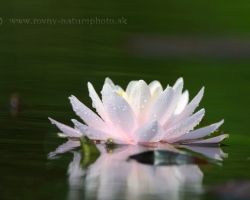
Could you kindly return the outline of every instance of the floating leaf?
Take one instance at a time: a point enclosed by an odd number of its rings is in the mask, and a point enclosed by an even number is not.
[[[84,136],[80,138],[81,144],[82,149],[83,153],[81,164],[83,169],[90,165],[91,164],[95,162],[100,155],[100,152],[96,146],[87,136]]]
[[[156,166],[172,165],[176,165],[195,164],[205,164],[209,163],[204,159],[199,157],[190,155],[185,153],[180,152],[176,152],[164,150],[155,150],[153,151],[148,151],[138,154],[133,155],[129,157],[129,161],[131,159],[133,159],[141,163],[148,164]]]

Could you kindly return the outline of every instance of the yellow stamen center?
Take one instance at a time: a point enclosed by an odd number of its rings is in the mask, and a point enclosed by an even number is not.
[[[122,98],[125,93],[126,92],[120,92],[122,91],[116,93],[118,93]]]

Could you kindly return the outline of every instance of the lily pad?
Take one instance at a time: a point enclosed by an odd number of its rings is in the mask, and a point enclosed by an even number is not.
[[[95,162],[100,155],[100,152],[96,146],[93,141],[92,141],[86,136],[84,136],[80,138],[83,155],[82,158],[81,165],[83,169],[90,165],[91,164]]]
[[[128,159],[129,160],[133,159],[141,163],[146,164],[157,166],[163,166],[176,165],[195,164],[206,164],[209,162],[205,159],[200,157],[190,155],[186,153],[169,151],[167,150],[156,150],[152,151],[148,151],[130,156]]]

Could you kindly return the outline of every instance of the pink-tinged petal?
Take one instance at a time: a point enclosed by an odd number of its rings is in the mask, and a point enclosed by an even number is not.
[[[184,109],[188,103],[189,99],[189,94],[187,90],[183,92],[179,100],[176,108],[174,112],[174,115],[177,115],[181,113]]]
[[[155,120],[150,122],[149,122],[143,125],[137,129],[134,133],[134,141],[139,142],[137,143],[152,142],[159,142],[164,136],[164,131],[160,124]]]
[[[201,120],[204,115],[205,111],[206,110],[202,109],[201,110],[197,112],[193,115],[182,121],[165,131],[165,136],[163,140],[168,142],[169,140],[169,139],[178,137],[188,132],[194,128]]]
[[[126,89],[126,93],[128,97],[128,99],[129,99],[133,89],[138,81],[131,81],[128,85]]]
[[[48,155],[48,157],[49,159],[55,156],[55,155],[64,153],[70,151],[75,148],[80,146],[80,144],[81,146],[80,141],[69,141],[71,140],[68,141],[65,143],[57,147],[57,148],[54,152],[50,152]]]
[[[99,130],[102,130],[106,132],[106,131],[110,131],[110,129],[104,121],[96,114],[82,103],[74,96],[73,95],[70,97],[69,98],[72,105],[73,109],[78,116],[88,125],[93,127]]]
[[[110,127],[115,130],[116,130],[116,129],[112,122],[109,118],[107,111],[104,105],[105,104],[106,104],[108,103],[104,101],[108,101],[106,100],[109,99],[110,94],[114,93],[116,91],[109,85],[111,84],[105,83],[103,86],[101,93],[102,95],[102,100],[104,108],[106,115],[106,119],[105,121],[109,126]],[[118,129],[117,132],[119,133]]]
[[[221,126],[224,122],[224,120],[222,120],[219,122],[205,127],[192,131],[191,131],[180,136],[181,137],[173,138],[169,139],[168,142],[172,143],[180,141],[196,139],[205,137],[205,136],[210,134],[212,133]]]
[[[132,90],[129,101],[129,103],[133,109],[134,112],[137,118],[138,125],[143,123],[145,118],[145,114],[150,106],[151,104],[152,99],[151,97],[151,93],[147,84],[142,80],[141,80],[137,82],[135,86]]]
[[[50,118],[48,118],[51,122],[51,123],[56,125],[59,129],[69,137],[81,137],[82,135],[82,133],[77,130],[74,129],[68,126],[58,122],[57,121]]]
[[[95,140],[105,140],[111,137],[112,137],[112,136],[99,130],[97,130],[91,127],[85,125],[81,123],[74,119],[70,120],[74,123],[75,127],[75,129],[79,131],[84,135],[88,136],[90,139]]]
[[[226,138],[230,137],[229,136],[228,134],[222,134],[224,135],[219,135],[219,136],[203,140],[194,141],[190,141],[190,144],[218,144],[223,140]]]
[[[168,121],[164,126],[164,130],[165,130],[174,125],[185,119],[191,115],[199,104],[199,103],[201,100],[203,96],[204,90],[204,86],[199,92],[193,99],[184,109],[179,115],[175,116]]]
[[[135,115],[131,107],[126,100],[119,95],[115,92],[112,92],[109,85],[108,84],[104,84],[103,89],[103,103],[110,120],[115,128],[126,138],[129,140],[130,139],[132,135],[131,135],[137,127],[137,123]]]
[[[166,120],[170,117],[172,113],[171,111],[173,110],[172,107],[172,102],[174,98],[174,92],[173,88],[169,87],[167,87],[159,97],[152,103],[151,107],[148,112],[146,116],[146,121],[148,121],[157,120],[162,126]]]
[[[88,136],[90,139],[95,140],[107,140],[108,138],[112,138],[116,144],[127,144],[128,142],[121,140],[123,139],[118,137],[119,135],[110,134],[85,125],[81,123],[74,119],[72,119],[73,124],[74,123],[76,131],[77,130],[78,130],[84,135]]]
[[[152,81],[149,85],[149,87],[152,97],[152,99],[156,99],[163,91],[162,84],[161,86],[160,82],[155,80],[156,81]]]
[[[92,100],[92,105],[95,109],[96,108],[97,113],[101,116],[101,118],[105,120],[106,122],[107,118],[103,104],[95,90],[93,86],[89,81],[88,84],[89,95]]]
[[[219,147],[210,147],[206,146],[206,147],[191,145],[181,145],[181,147],[183,147],[194,152],[196,152],[206,156],[206,157],[217,160],[223,160],[223,158],[228,157],[228,154],[224,153]]]

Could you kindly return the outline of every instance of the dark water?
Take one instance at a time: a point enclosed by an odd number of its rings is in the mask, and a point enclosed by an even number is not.
[[[209,199],[213,197],[206,193],[211,187],[219,184],[226,186],[234,181],[249,180],[250,150],[249,124],[250,96],[250,65],[248,53],[250,36],[249,31],[249,5],[242,0],[236,7],[234,2],[223,1],[210,3],[197,1],[163,1],[158,4],[151,2],[81,1],[70,2],[42,1],[9,1],[0,6],[0,17],[3,22],[0,26],[0,150],[0,163],[0,199]],[[70,119],[76,118],[66,97],[73,94],[91,108],[91,102],[88,96],[87,85],[88,80],[100,91],[105,77],[109,77],[124,88],[130,80],[143,79],[149,83],[153,80],[159,80],[163,86],[172,85],[178,77],[184,77],[185,89],[189,90],[191,98],[205,85],[205,95],[199,106],[206,108],[205,123],[212,123],[225,118],[222,130],[231,135],[220,149],[229,156],[221,158],[217,155],[217,164],[155,167],[126,161],[127,155],[140,150],[131,150],[115,151],[111,154],[104,153],[95,164],[84,170],[80,166],[82,156],[79,148],[57,156],[53,159],[47,159],[48,154],[67,141],[56,137],[57,128],[49,123],[48,116],[71,126]],[[84,25],[58,23],[54,26],[47,24],[11,24],[10,19],[28,18],[33,19],[90,19],[101,18],[118,19],[127,18],[127,24],[111,25],[106,24]],[[17,110],[10,107],[10,100],[16,92],[20,96],[20,105]],[[162,48],[161,41],[167,45],[176,34],[181,39],[181,43],[171,41],[171,49]],[[205,49],[205,54],[198,52],[202,44],[209,44],[210,40],[212,45]],[[220,150],[205,149],[213,155]],[[142,36],[143,45],[136,40]],[[191,53],[185,56],[185,51],[190,48]],[[218,42],[224,36],[228,39]],[[167,56],[168,51],[174,57]],[[217,193],[216,198],[222,197]]]
[[[46,198],[55,199],[162,199],[168,197],[172,199],[207,199],[211,197],[205,192],[211,187],[217,184],[227,184],[232,180],[245,180],[250,178],[249,171],[250,154],[249,139],[244,114],[248,112],[242,108],[248,105],[243,105],[241,101],[246,101],[248,97],[239,90],[234,94],[230,93],[231,88],[223,91],[222,80],[216,79],[207,83],[207,90],[211,90],[210,96],[206,95],[202,104],[206,108],[205,122],[220,120],[223,116],[225,123],[221,128],[231,136],[224,141],[224,145],[219,148],[199,147],[187,147],[187,148],[203,155],[212,157],[216,160],[216,164],[201,165],[163,166],[159,167],[149,166],[133,162],[126,162],[126,158],[130,155],[147,149],[133,150],[122,149],[109,154],[105,153],[92,165],[86,169],[81,168],[82,157],[80,147],[48,159],[48,154],[68,140],[57,137],[57,128],[49,123],[47,116],[55,118],[70,125],[70,119],[76,117],[68,104],[65,93],[71,94],[71,90],[66,88],[62,91],[52,90],[56,87],[60,88],[65,86],[64,82],[56,82],[61,84],[50,84],[49,80],[42,83],[49,86],[37,88],[32,85],[23,87],[19,84],[21,107],[16,114],[10,112],[8,102],[11,93],[6,92],[2,94],[5,99],[2,104],[1,119],[1,194],[2,199],[42,199]],[[82,92],[72,84],[72,91],[85,102],[89,103],[86,87],[82,86]],[[187,82],[193,82],[190,86],[195,90],[201,82],[206,82],[206,78],[194,81],[197,77],[192,78],[190,71],[185,70]],[[71,77],[71,83],[76,82],[84,84],[77,72],[72,72],[77,78]],[[129,78],[124,75],[113,76],[122,83]],[[92,75],[93,82],[97,84],[103,80],[98,76]],[[221,97],[230,95],[236,99]],[[239,80],[235,81],[240,86],[241,81],[239,76]],[[229,106],[234,104],[238,109]],[[201,72],[197,67],[196,73]],[[240,94],[246,98],[236,96]],[[236,69],[231,68],[233,73]],[[225,74],[227,71],[220,70]],[[83,74],[86,69],[82,69]]]

